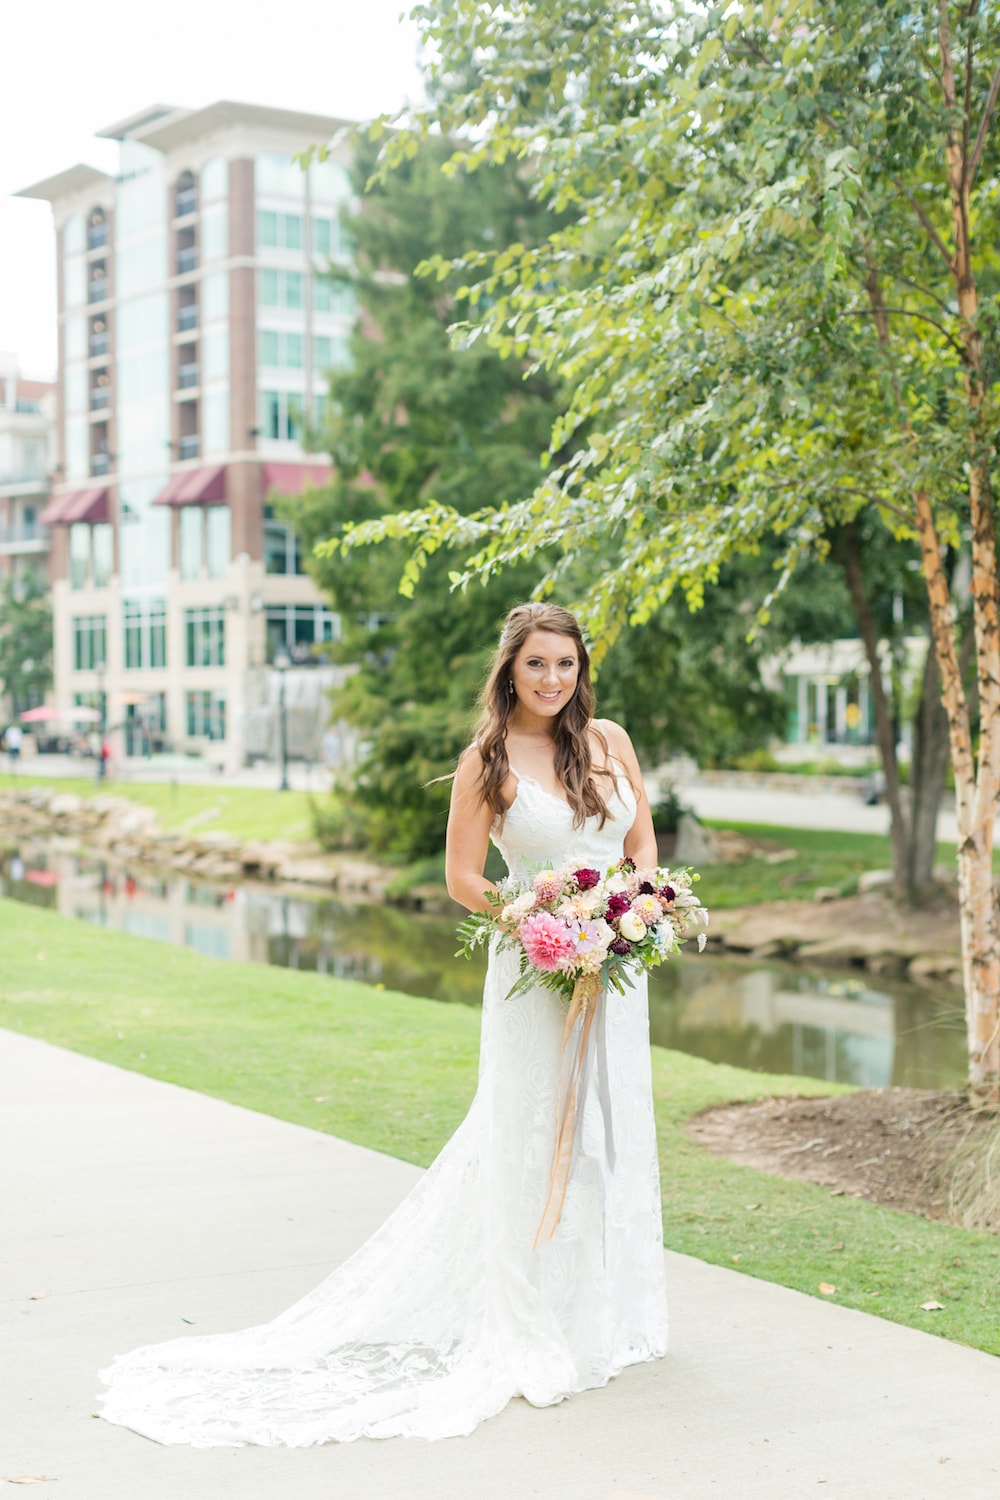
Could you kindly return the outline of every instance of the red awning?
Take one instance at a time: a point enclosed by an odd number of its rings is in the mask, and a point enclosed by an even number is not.
[[[331,465],[318,463],[264,463],[262,475],[262,491],[265,496],[273,491],[286,495],[300,495],[308,487],[320,487],[329,483],[333,472]]]
[[[226,500],[226,466],[215,466],[186,471],[173,475],[167,485],[155,499],[153,503],[177,508],[192,505],[217,503]]]
[[[72,503],[64,508],[60,519],[63,524],[84,523],[94,524],[109,521],[109,490],[105,488],[94,488],[78,492],[72,497]]]
[[[106,522],[109,518],[109,490],[105,486],[66,493],[51,500],[40,517],[41,523],[47,525]]]

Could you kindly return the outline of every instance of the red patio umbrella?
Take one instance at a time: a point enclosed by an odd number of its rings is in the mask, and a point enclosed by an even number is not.
[[[48,705],[43,705],[24,712],[19,716],[21,721],[26,723],[45,722],[59,719],[64,717],[60,710]]]

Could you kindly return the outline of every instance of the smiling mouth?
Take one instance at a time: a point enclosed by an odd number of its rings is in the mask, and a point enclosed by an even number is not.
[[[562,696],[561,690],[551,693],[537,692],[537,695],[544,701],[554,701]]]

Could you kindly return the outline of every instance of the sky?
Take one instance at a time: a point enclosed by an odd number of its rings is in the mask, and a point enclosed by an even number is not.
[[[54,379],[56,364],[56,303],[54,237],[50,204],[12,197],[19,190],[82,161],[111,172],[117,169],[117,143],[94,139],[95,132],[156,102],[197,109],[223,98],[362,120],[421,98],[416,29],[401,15],[407,0],[170,0],[168,4],[143,4],[133,0],[106,0],[90,8],[74,0],[46,0],[4,8],[0,81],[0,351],[16,353],[25,376]]]

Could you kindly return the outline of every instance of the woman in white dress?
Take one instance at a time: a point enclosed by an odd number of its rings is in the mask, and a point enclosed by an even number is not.
[[[513,954],[493,951],[485,985],[478,1089],[465,1120],[421,1180],[375,1235],[313,1291],[271,1323],[234,1333],[180,1339],[121,1355],[102,1376],[109,1385],[102,1416],[161,1442],[203,1446],[255,1444],[297,1446],[366,1437],[466,1435],[518,1395],[541,1407],[606,1382],[627,1366],[665,1353],[666,1319],[658,1168],[652,1102],[645,977],[604,1001],[605,1067],[589,1070],[577,1116],[574,1157],[561,1213],[551,1237],[534,1244],[550,1188],[566,1002],[543,986],[506,999],[518,972]],[[483,867],[491,837],[514,875],[570,860],[602,871],[625,853],[640,867],[656,864],[655,838],[635,752],[620,726],[595,719],[587,653],[576,618],[556,605],[530,603],[509,614],[484,692],[479,730],[455,775],[448,833],[447,871],[450,894],[472,912],[487,906]]]

